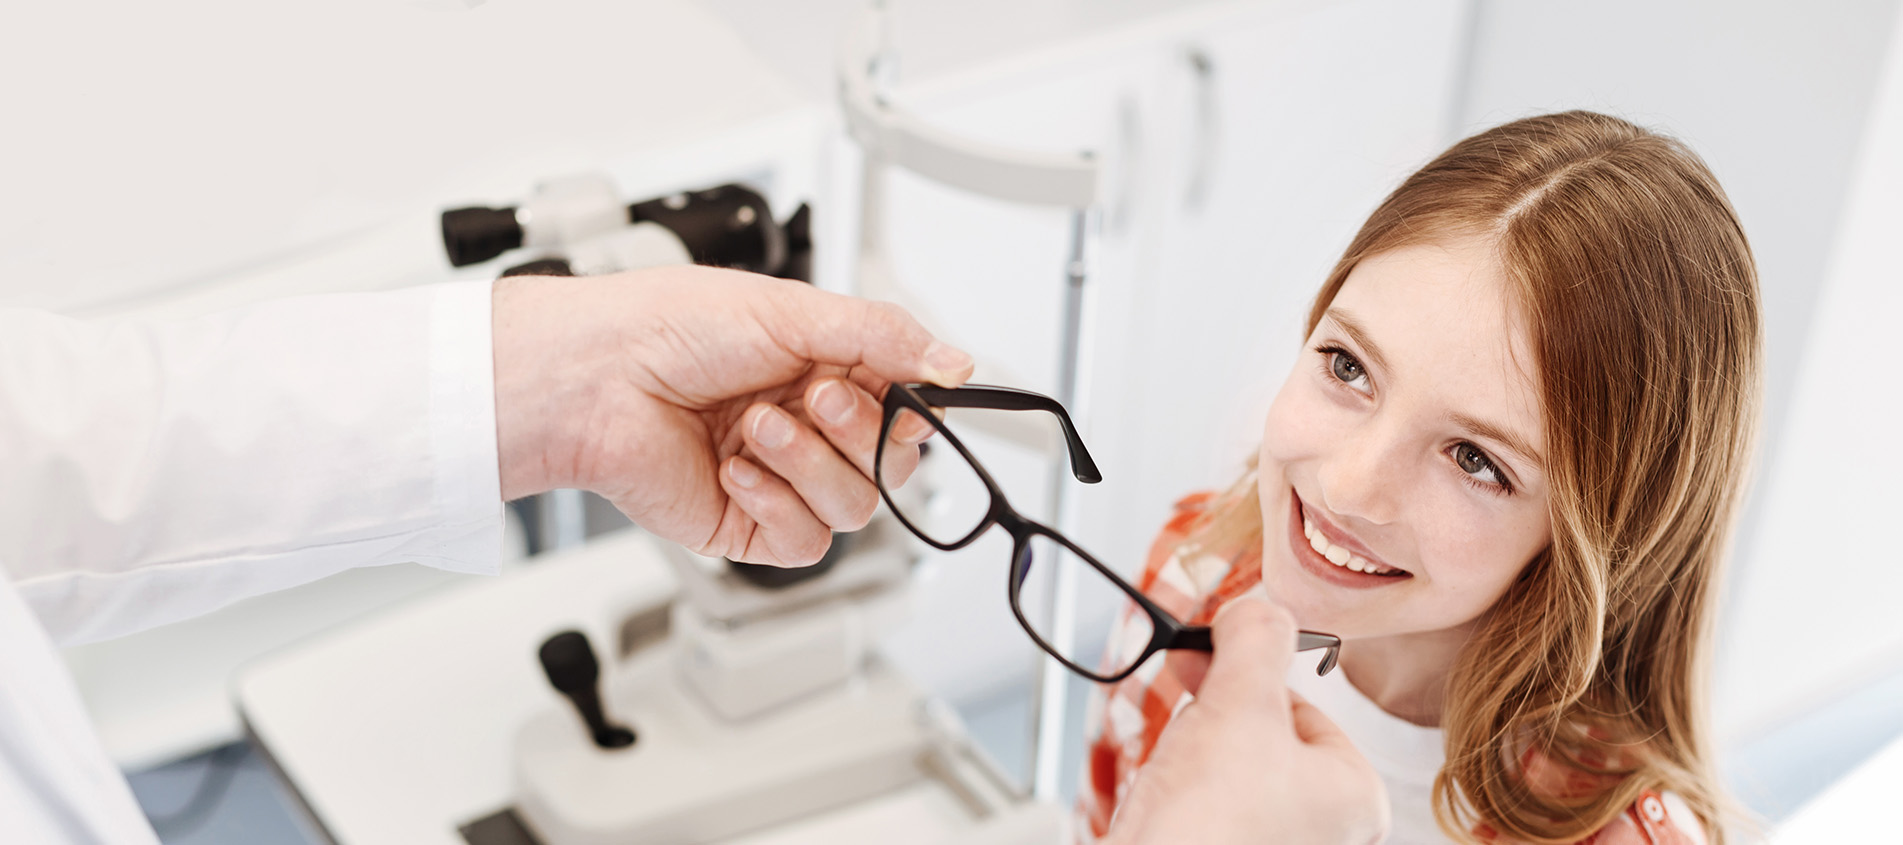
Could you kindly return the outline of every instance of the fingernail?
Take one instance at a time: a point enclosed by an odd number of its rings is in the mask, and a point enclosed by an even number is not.
[[[849,391],[838,381],[825,381],[814,392],[811,405],[812,410],[821,418],[827,422],[836,425],[843,424],[851,415],[855,404]]]
[[[729,463],[729,475],[735,483],[744,488],[754,488],[761,478],[761,471],[751,463],[743,459],[737,458]]]
[[[793,434],[791,424],[778,409],[767,407],[756,414],[753,426],[753,436],[755,441],[765,448],[776,449],[784,446],[791,441]]]
[[[925,353],[925,362],[932,375],[931,380],[942,385],[949,385],[962,382],[970,373],[973,366],[972,358],[966,353],[956,348],[935,340]]]

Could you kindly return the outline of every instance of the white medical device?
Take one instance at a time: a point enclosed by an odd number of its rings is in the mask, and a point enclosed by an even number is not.
[[[1051,395],[1081,419],[1088,406],[1077,390],[1087,268],[1086,247],[1101,189],[1101,163],[1092,152],[1049,153],[1020,150],[963,137],[935,126],[904,108],[879,88],[895,65],[886,0],[870,0],[867,11],[847,29],[838,64],[840,103],[851,136],[863,149],[859,275],[861,294],[916,308],[891,270],[882,233],[886,169],[899,168],[965,191],[1005,202],[1068,209],[1071,215],[1069,258],[1064,269],[1064,301],[1057,383]],[[1032,723],[1031,790],[1038,799],[1051,800],[1057,797],[1069,672],[1053,659],[1038,659]],[[1076,586],[1074,569],[1059,567],[1042,574],[1056,649],[1069,650],[1075,633]],[[1050,522],[1062,523],[1069,484],[1061,461],[1051,461],[1047,475]]]
[[[726,562],[667,545],[662,552],[680,582],[674,602],[632,611],[613,642],[598,712],[556,703],[522,726],[514,741],[515,814],[546,845],[716,842],[774,830],[844,808],[881,802],[890,809],[855,832],[830,829],[823,839],[772,841],[885,842],[902,832],[907,841],[1054,843],[1062,827],[1054,807],[1032,805],[970,744],[956,718],[878,657],[872,647],[879,635],[904,618],[915,548],[900,526],[883,514],[863,531],[842,537],[838,557],[822,575],[782,586],[763,586]],[[544,665],[566,696],[576,684],[556,677],[564,670],[592,684],[595,674],[554,666],[545,647]]]

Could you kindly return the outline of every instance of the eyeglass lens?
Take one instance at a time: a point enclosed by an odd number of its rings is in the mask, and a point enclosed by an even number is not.
[[[1042,534],[1034,534],[1014,575],[1023,579],[1018,594],[1019,609],[1028,628],[1049,651],[1085,671],[1109,677],[1123,673],[1143,657],[1154,633],[1153,620],[1124,590],[1070,546]],[[1068,579],[1076,588],[1075,623],[1068,628],[1069,642],[1060,637],[1060,626],[1052,620],[1046,589],[1060,578]]]
[[[934,458],[915,465],[908,457],[902,459],[897,450],[912,448],[893,446],[889,440],[882,442],[878,465],[879,483],[890,498],[895,513],[912,529],[930,541],[942,545],[954,544],[968,536],[983,523],[990,509],[990,492],[975,468],[942,438],[933,438]],[[921,430],[928,422],[916,411],[902,408],[894,417],[891,430],[897,432]]]
[[[1039,533],[1031,533],[1028,548],[1028,568],[1014,567],[1013,599],[1027,629],[1048,650],[1081,669],[1107,676],[1118,674],[1141,658],[1152,637],[1154,621],[1114,582],[1068,545]],[[941,545],[955,545],[984,523],[991,510],[991,492],[971,462],[943,437],[933,439],[930,457],[913,472],[896,450],[879,462],[880,481],[900,518],[928,540]],[[1051,451],[1034,448],[1033,444],[1061,442],[1056,418],[1047,413],[962,407],[945,409],[945,425],[1002,486],[1013,491],[1012,506],[1037,508]],[[1047,590],[1059,570],[1076,587],[1075,618],[1063,636],[1051,616]],[[892,431],[905,432],[924,422],[920,413],[903,408],[895,413]],[[1115,648],[1107,648],[1114,631],[1119,638]]]

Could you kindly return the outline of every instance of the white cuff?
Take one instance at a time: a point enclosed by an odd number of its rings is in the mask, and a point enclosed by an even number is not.
[[[475,574],[494,574],[499,572],[504,518],[500,487],[492,335],[492,281],[465,281],[435,286],[429,324],[430,442],[435,465],[434,496],[442,522],[440,547],[424,552],[420,561],[445,570]]]

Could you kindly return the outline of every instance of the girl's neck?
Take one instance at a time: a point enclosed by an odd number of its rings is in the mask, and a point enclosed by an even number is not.
[[[1340,655],[1340,667],[1351,684],[1387,713],[1408,722],[1425,727],[1438,727],[1441,722],[1445,700],[1445,684],[1460,649],[1472,631],[1468,625],[1440,631],[1344,641]]]

